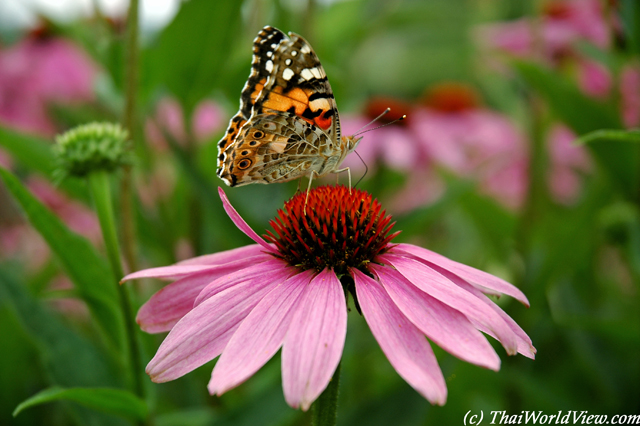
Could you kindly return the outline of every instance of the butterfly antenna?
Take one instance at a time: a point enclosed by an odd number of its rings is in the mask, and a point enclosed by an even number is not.
[[[357,151],[354,151],[354,152],[359,158],[362,162],[365,167],[365,169],[364,173],[356,183],[354,186],[355,189],[358,185],[364,178],[368,172],[368,166],[364,160],[362,158]]]
[[[370,123],[355,134],[352,136],[357,136],[364,133],[382,128],[395,123],[402,120],[406,119],[407,116],[405,115],[397,119],[379,126],[375,127],[375,128],[363,130],[365,128],[377,120],[385,114],[391,109],[387,108],[388,109],[384,112],[378,117]]]
[[[390,112],[390,108],[388,107],[378,116],[372,120],[367,124],[357,131],[354,135],[360,134],[361,131],[365,129],[372,124],[383,117],[385,115]]]

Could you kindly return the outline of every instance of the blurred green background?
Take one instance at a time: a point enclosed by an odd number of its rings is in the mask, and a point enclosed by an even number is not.
[[[370,168],[358,186],[372,193],[396,219],[397,242],[411,242],[502,277],[522,289],[532,304],[528,309],[506,296],[496,301],[528,333],[538,351],[535,362],[521,356],[509,357],[492,341],[503,362],[498,373],[464,363],[434,346],[450,392],[445,407],[433,407],[399,377],[381,352],[362,317],[352,310],[343,358],[338,425],[424,425],[461,424],[466,413],[502,411],[515,415],[525,411],[587,410],[591,414],[640,414],[640,158],[637,132],[640,116],[640,4],[634,0],[515,1],[505,0],[269,0],[225,1],[192,0],[178,3],[166,23],[142,26],[133,136],[136,154],[133,169],[137,269],[166,265],[187,257],[238,247],[251,243],[226,218],[217,195],[216,145],[236,107],[251,64],[251,41],[265,24],[303,35],[313,46],[329,76],[346,132],[388,106],[408,120],[365,135],[359,149]],[[93,411],[72,402],[56,402],[28,409],[14,418],[11,414],[18,404],[48,386],[123,387],[123,379],[101,326],[91,319],[78,281],[91,282],[105,264],[85,183],[72,179],[50,187],[53,162],[50,146],[56,133],[89,120],[123,120],[126,86],[126,6],[115,12],[92,7],[72,19],[32,12],[32,20],[21,26],[6,18],[0,20],[0,164],[18,177],[41,202],[79,236],[76,244],[48,248],[4,185],[0,191],[0,425],[128,424],[127,420]],[[206,389],[213,362],[173,382],[158,385],[146,380],[153,425],[307,425],[311,416],[287,406],[282,395],[279,354],[246,383],[219,398],[209,396]],[[258,234],[296,189],[297,182],[224,189],[233,204]],[[137,285],[135,305],[139,306],[163,284],[153,280]],[[164,336],[143,335],[144,363],[152,357]],[[97,258],[82,271],[73,268],[89,241]],[[355,182],[365,174],[359,159],[349,158]],[[89,81],[86,88],[76,87],[83,78]],[[333,175],[320,182],[334,183]]]

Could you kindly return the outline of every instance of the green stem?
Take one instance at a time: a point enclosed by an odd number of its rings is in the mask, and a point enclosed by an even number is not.
[[[337,421],[337,402],[339,390],[339,384],[341,365],[339,364],[329,384],[312,406],[312,426],[335,426]]]
[[[119,279],[124,276],[123,270],[120,259],[120,249],[117,236],[113,211],[111,200],[111,193],[110,189],[109,176],[106,171],[99,170],[93,172],[88,175],[89,184],[102,232],[109,262],[115,277]]]
[[[136,120],[136,108],[138,77],[139,47],[138,49],[139,5],[139,0],[130,0],[128,13],[126,46],[125,90],[125,108],[123,120],[123,126],[127,130],[132,141],[136,140],[135,124]],[[135,226],[132,202],[132,176],[130,167],[124,167],[124,172],[120,190],[120,199],[122,215],[123,249],[124,257],[130,271],[137,270],[137,263],[135,247]]]
[[[540,219],[540,215],[547,198],[545,177],[547,161],[545,150],[545,137],[544,112],[541,100],[536,95],[531,95],[527,100],[530,106],[530,113],[529,134],[530,136],[528,174],[528,188],[520,220],[518,232],[518,238],[521,252],[528,256],[530,253],[533,235]]]
[[[117,288],[119,301],[124,317],[126,333],[126,340],[123,350],[128,353],[131,374],[133,382],[133,388],[137,395],[143,398],[143,385],[140,371],[142,370],[138,343],[136,336],[136,326],[133,315],[128,291],[126,286],[119,285],[118,280],[124,276],[120,255],[120,249],[117,236],[110,190],[109,174],[105,171],[99,170],[88,174],[88,180],[102,232],[108,259],[113,273],[116,279],[115,284]]]

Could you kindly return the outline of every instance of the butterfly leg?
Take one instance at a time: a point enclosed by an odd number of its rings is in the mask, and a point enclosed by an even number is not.
[[[337,175],[342,172],[344,172],[346,171],[348,175],[349,189],[349,193],[351,193],[351,177],[350,168],[348,167],[345,168],[337,170],[333,170],[335,171],[331,172],[336,174],[336,178],[337,180]]]
[[[306,195],[304,207],[303,211],[305,212],[305,216],[306,214],[306,208],[308,200],[308,197],[311,186],[313,179],[314,174],[319,177],[318,173],[314,170],[312,170],[309,176],[309,181]]]

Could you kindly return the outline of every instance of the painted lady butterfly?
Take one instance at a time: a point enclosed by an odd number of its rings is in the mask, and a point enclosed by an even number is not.
[[[226,134],[218,144],[219,151],[217,174],[226,184],[233,187],[254,183],[284,182],[305,176],[310,178],[309,187],[313,178],[350,169],[338,169],[346,155],[354,150],[361,138],[350,136],[341,137],[339,117],[333,94],[329,82],[317,56],[309,44],[300,36],[290,32],[288,37],[278,29],[266,25],[254,40],[251,74],[242,91],[239,111],[230,121]]]

